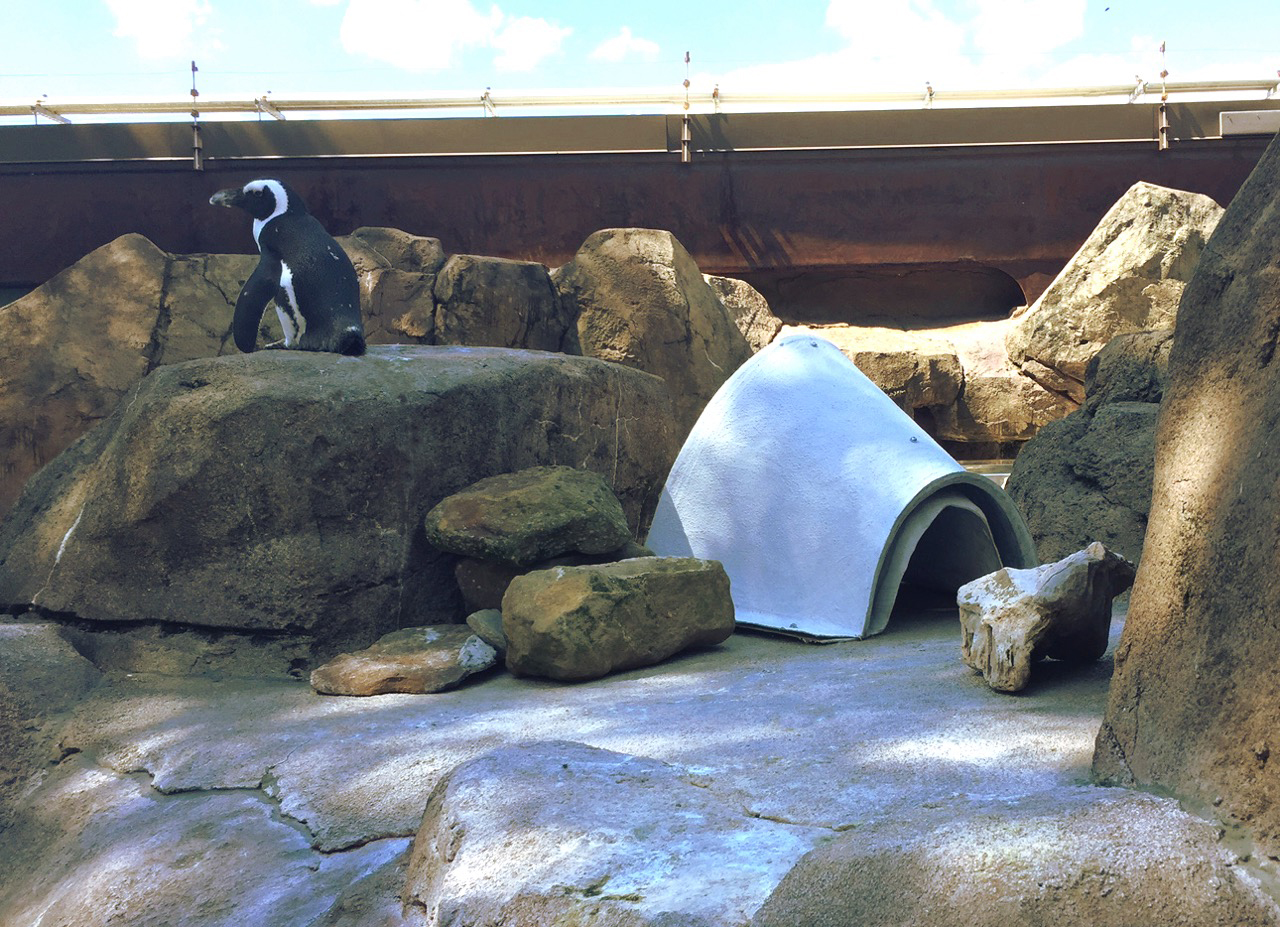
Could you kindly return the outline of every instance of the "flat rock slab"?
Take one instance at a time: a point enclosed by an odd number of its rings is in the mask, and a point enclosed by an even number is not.
[[[434,924],[555,923],[588,912],[602,923],[669,925],[672,912],[679,912],[681,924],[743,924],[763,901],[762,887],[778,882],[811,840],[805,829],[755,817],[718,799],[699,778],[665,763],[567,742],[544,742],[499,749],[462,765],[448,775],[433,794],[410,860],[405,900]]]
[[[367,696],[391,693],[427,694],[451,689],[470,676],[496,666],[497,651],[465,626],[447,625],[405,629],[385,635],[370,647],[355,653],[340,655],[312,672],[310,676],[311,687],[321,694],[347,696]]]
[[[62,636],[60,627],[54,622],[18,622],[0,617],[0,686],[7,689],[26,716],[43,715],[66,710],[87,694],[101,679],[101,673]]]
[[[0,922],[7,924],[78,925],[241,927],[246,924],[305,925],[324,913],[347,886],[403,851],[405,840],[380,841],[351,852],[329,856],[313,852],[294,824],[282,818],[267,794],[249,790],[166,796],[154,791],[144,777],[124,776],[75,757],[47,775],[40,799],[25,805],[25,814],[5,832],[6,842],[40,848],[40,853],[6,853],[0,885]]]

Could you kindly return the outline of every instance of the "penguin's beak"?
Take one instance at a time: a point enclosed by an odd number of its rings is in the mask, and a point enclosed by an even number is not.
[[[219,191],[212,196],[209,201],[211,205],[219,206],[232,207],[237,206],[237,201],[242,192],[241,188],[231,188]]]

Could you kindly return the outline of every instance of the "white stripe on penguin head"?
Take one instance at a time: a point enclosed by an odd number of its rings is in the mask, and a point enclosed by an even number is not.
[[[260,249],[259,236],[262,229],[267,223],[286,212],[288,208],[288,195],[283,185],[275,180],[266,179],[252,181],[244,186],[243,192],[259,192],[265,190],[269,191],[273,196],[275,204],[273,212],[266,219],[255,219],[253,225],[253,236]]]

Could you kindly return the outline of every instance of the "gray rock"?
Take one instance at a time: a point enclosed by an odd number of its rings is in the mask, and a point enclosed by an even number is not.
[[[577,320],[577,342],[583,354],[631,366],[662,377],[668,383],[682,437],[688,433],[704,406],[723,382],[751,356],[751,347],[686,250],[669,231],[630,228],[600,230],[589,236],[569,263],[551,273],[567,311]]]
[[[771,310],[765,297],[744,280],[704,274],[704,278],[715,292],[754,351],[758,351],[773,340],[782,329],[783,323]]]
[[[618,671],[652,665],[690,647],[720,644],[734,631],[734,613],[727,576],[719,562],[684,558],[636,558],[600,566],[562,567],[525,574],[511,581],[502,603],[503,624],[509,644],[505,663],[512,672],[567,681],[592,679]]]
[[[1099,406],[1116,402],[1161,403],[1168,380],[1169,357],[1175,334],[1171,327],[1116,336],[1091,361],[1086,371],[1084,411],[1093,413]]]
[[[354,653],[341,654],[310,673],[311,687],[321,694],[347,696],[367,696],[391,693],[428,694],[451,689],[469,677],[493,667],[497,662],[496,650],[465,626],[444,625],[404,629],[385,635],[368,648]]]
[[[488,477],[442,500],[428,512],[424,523],[428,541],[452,554],[525,566],[566,553],[603,554],[620,548],[632,538],[624,512],[606,479],[598,473],[561,466],[544,466]]]
[[[144,380],[103,427],[90,433],[32,480],[0,532],[0,603],[25,604],[107,625],[141,621],[303,640],[310,661],[367,644],[395,628],[460,621],[464,616],[448,558],[429,547],[421,530],[423,515],[442,498],[489,474],[553,463],[607,472],[633,531],[645,529],[677,449],[664,387],[654,377],[596,360],[498,348],[378,347],[360,359],[302,352],[264,352],[160,368]]]
[[[1030,309],[1012,324],[1006,342],[1010,359],[1019,366],[1034,361],[1059,373],[1070,385],[1069,395],[1077,402],[1083,401],[1085,370],[1091,358],[1115,336],[1129,332],[1171,327],[1183,289],[1222,213],[1221,207],[1205,196],[1138,182],[1113,206],[1084,244]]]
[[[1105,651],[1109,637],[1113,598],[1129,589],[1134,579],[1134,565],[1095,542],[1088,547],[1057,562],[1030,569],[1005,568],[961,586],[956,594],[962,633],[962,660],[982,674],[991,688],[1005,692],[1021,691],[1029,682],[1033,663],[1045,657],[1075,663],[1095,662]]]
[[[1280,251],[1280,142],[1273,141],[1226,211],[1182,297],[1156,440],[1156,466],[1148,532],[1093,765],[1102,778],[1153,785],[1216,806],[1219,813],[1246,821],[1263,851],[1280,856],[1280,781],[1275,764],[1280,714],[1275,655],[1280,651],[1280,575],[1276,568],[1280,470],[1280,381],[1276,377],[1275,351],[1280,322],[1280,280],[1275,261]]]
[[[1172,924],[1272,927],[1280,916],[1280,908],[1238,864],[1240,857],[1219,841],[1217,828],[1182,811],[1174,800],[1123,791],[1076,788],[997,803],[982,813],[962,816],[931,827],[885,819],[873,821],[812,851],[791,870],[753,918],[752,927],[1031,927],[1123,927]]]
[[[1135,563],[1140,561],[1150,505],[1155,452],[1155,432],[1173,334],[1171,329],[1117,336],[1091,362],[1086,379],[1087,398],[1081,408],[1060,421],[1046,426],[1018,453],[1006,489],[1022,511],[1042,557],[1058,559],[1096,540]]]
[[[154,790],[147,782],[105,770],[76,755],[50,773],[53,806],[34,807],[5,834],[7,839],[41,851],[9,855],[0,885],[0,918],[4,923],[56,925],[123,924],[152,927],[178,924],[223,927],[251,924],[306,927],[329,908],[343,890],[402,851],[405,841],[378,841],[351,852],[328,856],[312,851],[296,823],[283,819],[264,793],[248,789],[185,794],[176,800]]]
[[[433,794],[414,843],[405,891],[406,907],[430,924],[606,924],[627,927],[727,927],[744,924],[810,840],[803,829],[751,816],[734,803],[717,798],[705,783],[677,766],[569,742],[544,742],[499,749],[459,766],[443,779]]]
[[[54,622],[17,622],[0,617],[0,685],[6,688],[26,718],[62,712],[73,706],[101,681],[101,673],[93,664],[73,648]]]
[[[503,628],[501,610],[494,608],[477,610],[468,615],[466,621],[467,626],[483,641],[495,650],[499,659],[504,659],[508,644]]]
[[[561,351],[572,323],[561,310],[560,302],[546,267],[538,263],[468,255],[455,255],[444,265],[435,281],[435,309],[434,338],[436,343],[477,345]]]

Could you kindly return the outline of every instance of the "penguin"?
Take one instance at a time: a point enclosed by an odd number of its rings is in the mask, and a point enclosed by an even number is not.
[[[239,187],[219,191],[210,198],[209,204],[243,209],[253,217],[253,234],[260,253],[260,261],[238,296],[234,310],[233,335],[238,349],[246,354],[255,351],[259,325],[268,302],[274,299],[284,338],[266,347],[332,352],[350,356],[364,355],[366,347],[356,272],[348,256],[314,216],[308,213],[299,195],[279,179],[257,179]]]

